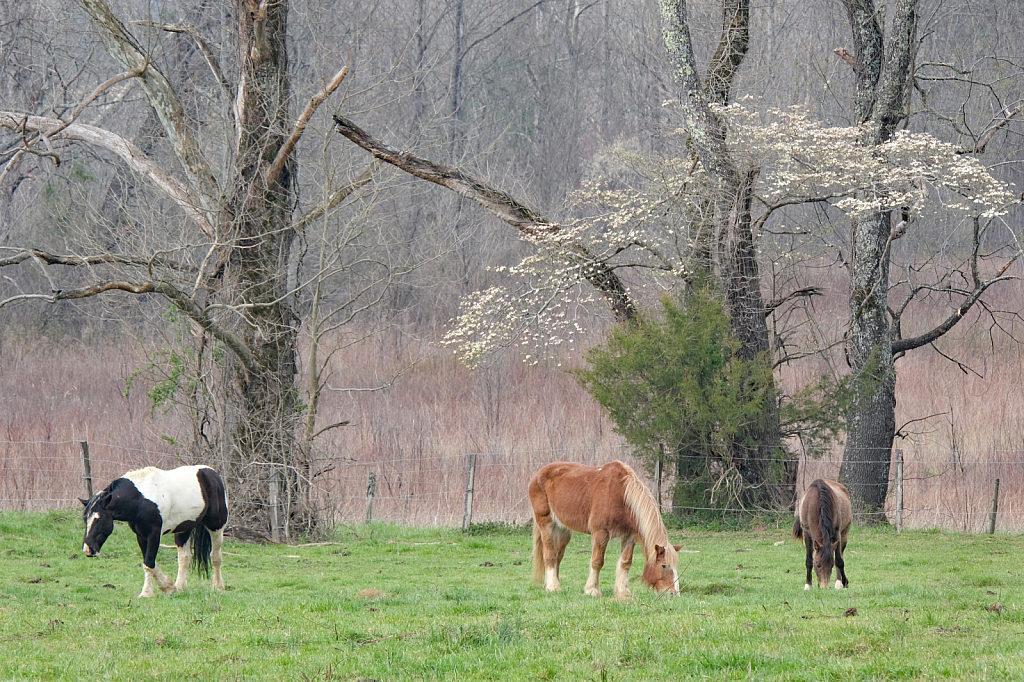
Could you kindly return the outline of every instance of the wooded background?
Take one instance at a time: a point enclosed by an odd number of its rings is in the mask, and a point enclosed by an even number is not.
[[[296,529],[349,516],[328,481],[387,460],[407,481],[479,452],[526,481],[531,467],[552,459],[599,461],[633,454],[570,372],[614,325],[691,285],[690,274],[706,265],[719,285],[744,350],[772,356],[777,386],[790,395],[824,375],[874,374],[877,388],[848,419],[847,439],[810,451],[768,416],[750,429],[756,443],[730,452],[741,471],[755,471],[781,440],[789,447],[779,489],[806,484],[809,471],[846,477],[867,515],[889,512],[890,447],[922,453],[916,473],[947,501],[958,489],[987,512],[995,475],[1015,476],[1023,448],[1020,344],[1022,214],[1019,203],[957,208],[980,192],[967,174],[952,183],[925,161],[914,179],[922,200],[856,215],[837,207],[842,197],[865,198],[864,185],[777,192],[781,160],[714,107],[741,103],[781,145],[793,130],[769,127],[790,106],[824,130],[865,126],[856,142],[795,149],[786,161],[831,174],[903,131],[927,134],[951,146],[945,158],[975,161],[1018,199],[1023,185],[1024,10],[1016,0],[927,0],[815,2],[552,0],[428,0],[144,3],[97,0],[44,0],[0,6],[0,431],[5,475],[78,476],[45,463],[70,459],[83,439],[142,455],[110,457],[117,464],[216,462],[227,477],[239,514],[261,529],[272,480],[293,491]],[[480,319],[475,334],[515,321],[470,370],[442,340],[494,286],[505,286],[512,305]],[[610,204],[597,188],[675,207],[657,215]],[[23,491],[64,502],[43,484],[4,497],[4,504],[28,504]],[[744,508],[786,505],[788,494],[738,500]],[[494,518],[520,517],[523,505],[509,492]],[[556,272],[556,287],[520,264],[525,258]],[[1011,467],[1005,474],[966,477],[988,463]],[[619,237],[618,215],[645,235]]]

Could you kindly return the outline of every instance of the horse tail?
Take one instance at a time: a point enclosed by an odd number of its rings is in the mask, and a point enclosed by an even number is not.
[[[799,517],[798,516],[795,520],[792,531],[792,538],[797,541],[802,540],[803,536],[802,527]]]
[[[822,537],[821,544],[821,557],[824,563],[830,564],[834,561],[832,535],[834,507],[834,499],[832,491],[829,485],[820,479],[811,484],[818,488],[819,498],[819,520]]]
[[[540,528],[536,521],[534,521],[533,528],[533,545],[532,558],[533,562],[532,577],[533,582],[539,584],[543,583],[545,569],[543,555],[543,546]]]
[[[191,568],[205,577],[209,577],[211,568],[212,541],[211,534],[204,524],[200,521],[191,532],[190,539],[192,554]]]

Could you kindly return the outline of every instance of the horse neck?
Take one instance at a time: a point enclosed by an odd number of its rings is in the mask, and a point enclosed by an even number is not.
[[[831,536],[832,528],[834,524],[834,498],[830,487],[826,484],[819,485],[819,501],[818,506],[820,517],[820,522],[823,532],[827,532]]]
[[[668,546],[668,535],[655,501],[634,472],[630,471],[630,475],[624,479],[624,499],[634,521],[648,560],[654,555],[654,545]]]

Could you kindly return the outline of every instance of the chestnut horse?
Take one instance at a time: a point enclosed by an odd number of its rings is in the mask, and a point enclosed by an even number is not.
[[[621,554],[617,564],[614,590],[615,598],[624,599],[631,597],[628,582],[635,543],[639,540],[645,552],[646,562],[642,576],[644,581],[659,592],[678,594],[678,549],[671,545],[657,505],[653,497],[630,467],[618,460],[600,467],[564,462],[552,463],[540,469],[529,481],[529,495],[534,515],[533,579],[550,591],[560,591],[559,566],[573,531],[590,534],[592,538],[591,571],[583,591],[588,595],[600,597],[599,578],[607,545],[612,538],[621,538]]]
[[[817,479],[807,488],[796,506],[796,517],[792,532],[793,538],[797,540],[803,539],[806,547],[806,577],[805,590],[810,589],[812,566],[816,573],[819,587],[826,588],[830,582],[833,565],[837,571],[836,590],[849,586],[845,572],[843,554],[847,544],[847,537],[852,521],[852,508],[847,488],[836,481]]]

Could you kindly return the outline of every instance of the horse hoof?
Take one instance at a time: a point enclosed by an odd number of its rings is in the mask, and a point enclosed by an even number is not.
[[[596,597],[600,597],[602,594],[600,589],[585,589],[585,594],[589,596]]]
[[[811,589],[811,585],[808,583],[806,584],[805,585],[804,590],[809,590]]]
[[[844,589],[845,586],[843,584],[840,580],[837,580],[835,585],[835,589]]]

